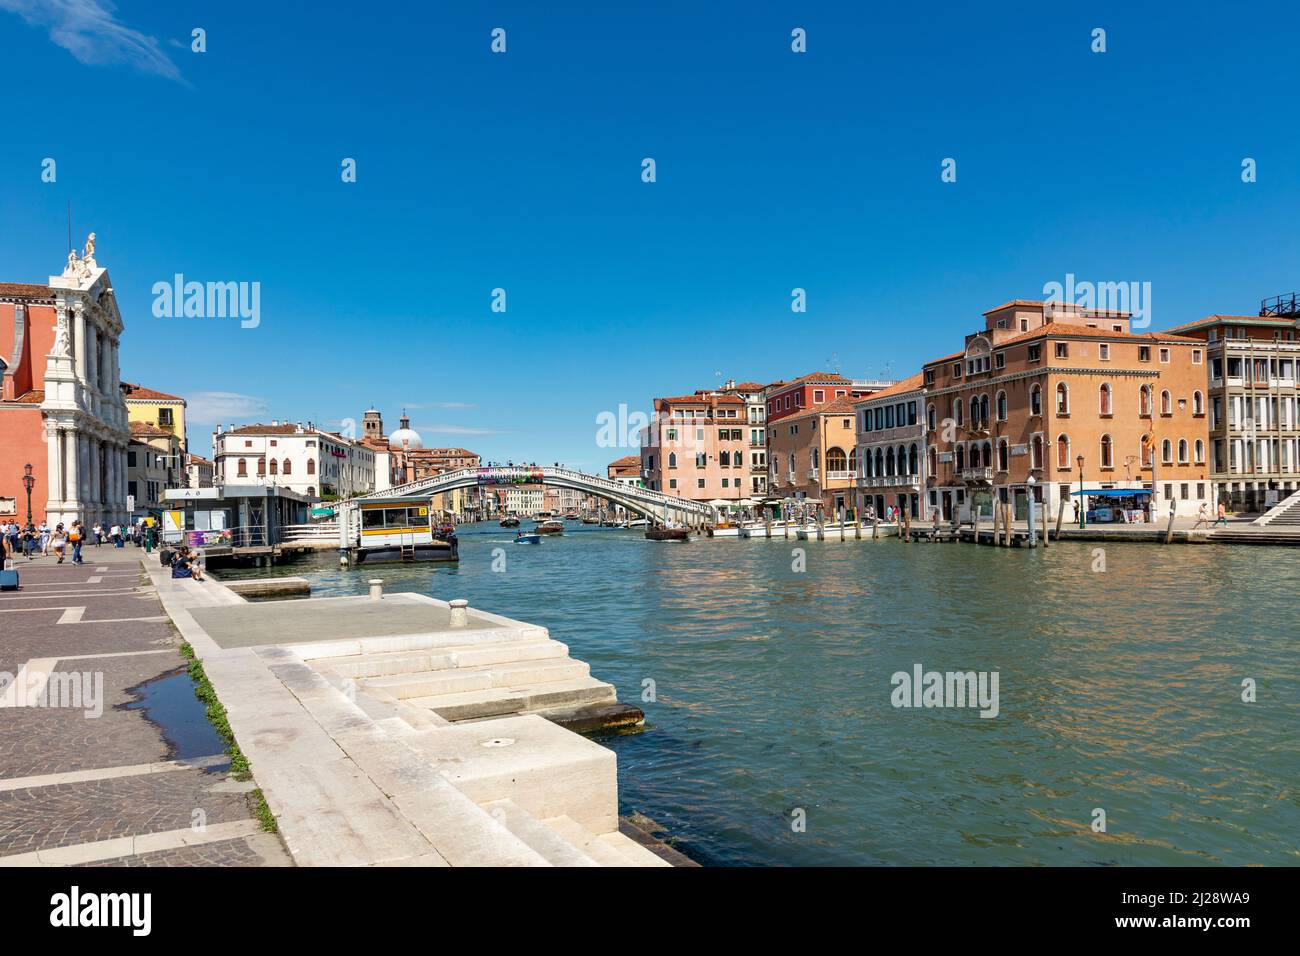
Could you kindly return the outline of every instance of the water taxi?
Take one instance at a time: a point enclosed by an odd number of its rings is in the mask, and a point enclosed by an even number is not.
[[[526,533],[521,531],[514,537],[514,543],[519,544],[540,544],[542,539],[540,534],[534,533]]]
[[[539,522],[534,530],[535,534],[564,534],[564,525],[563,521],[556,519],[549,519]]]
[[[511,516],[504,518],[499,522],[499,526],[505,528],[519,528],[521,523],[519,518]]]

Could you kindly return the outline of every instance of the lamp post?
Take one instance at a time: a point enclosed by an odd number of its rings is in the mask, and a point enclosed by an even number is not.
[[[1080,479],[1079,512],[1079,526],[1082,531],[1086,526],[1086,503],[1083,498],[1084,482],[1084,476],[1083,471],[1085,459],[1083,455],[1079,454],[1076,459],[1078,467]]]
[[[26,491],[27,501],[27,524],[29,527],[32,523],[32,518],[31,497],[35,482],[35,479],[32,474],[33,466],[29,464],[24,465],[23,485]]]

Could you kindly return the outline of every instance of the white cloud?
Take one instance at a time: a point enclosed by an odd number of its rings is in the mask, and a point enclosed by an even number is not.
[[[264,416],[269,408],[268,402],[263,398],[231,392],[213,391],[200,391],[187,396],[187,414],[190,421],[202,424],[237,424]]]
[[[89,65],[106,65],[124,63],[144,72],[184,82],[177,67],[161,49],[157,40],[119,22],[114,15],[115,8],[109,0],[0,0],[0,8],[19,15],[31,27],[46,28],[52,41],[69,52],[79,62]]]

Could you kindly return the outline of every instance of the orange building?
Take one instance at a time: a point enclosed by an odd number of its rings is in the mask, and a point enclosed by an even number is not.
[[[1014,300],[985,313],[985,328],[967,336],[964,349],[923,366],[928,446],[927,516],[937,507],[945,518],[969,519],[973,509],[990,516],[993,498],[1013,504],[1017,519],[1026,517],[1029,494],[1055,514],[1060,502],[1073,502],[1075,490],[1093,491],[1082,500],[1107,516],[1126,504],[1125,517],[1135,516],[1146,496],[1119,497],[1124,491],[1143,490],[1150,494],[1150,514],[1165,516],[1171,506],[1181,515],[1195,515],[1202,504],[1213,504],[1207,461],[1206,342],[1188,336],[1130,331],[1128,314],[1092,312],[1065,304]]]
[[[806,499],[813,503],[820,502],[828,516],[837,517],[841,511],[854,508],[856,441],[854,406],[848,397],[839,397],[828,403],[768,422],[767,439],[770,466],[769,497],[788,499]]]

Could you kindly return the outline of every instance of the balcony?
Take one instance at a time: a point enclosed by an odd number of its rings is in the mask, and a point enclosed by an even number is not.
[[[857,473],[856,470],[828,470],[826,476],[827,480],[851,480],[855,478]]]
[[[903,487],[919,488],[920,482],[918,474],[897,474],[895,475],[878,475],[862,476],[858,481],[858,488]]]
[[[808,480],[817,480],[819,476],[819,470],[817,467],[813,467],[808,470],[807,474]]]
[[[961,476],[964,481],[975,483],[991,483],[994,475],[994,469],[991,467],[972,467],[961,470]]]

